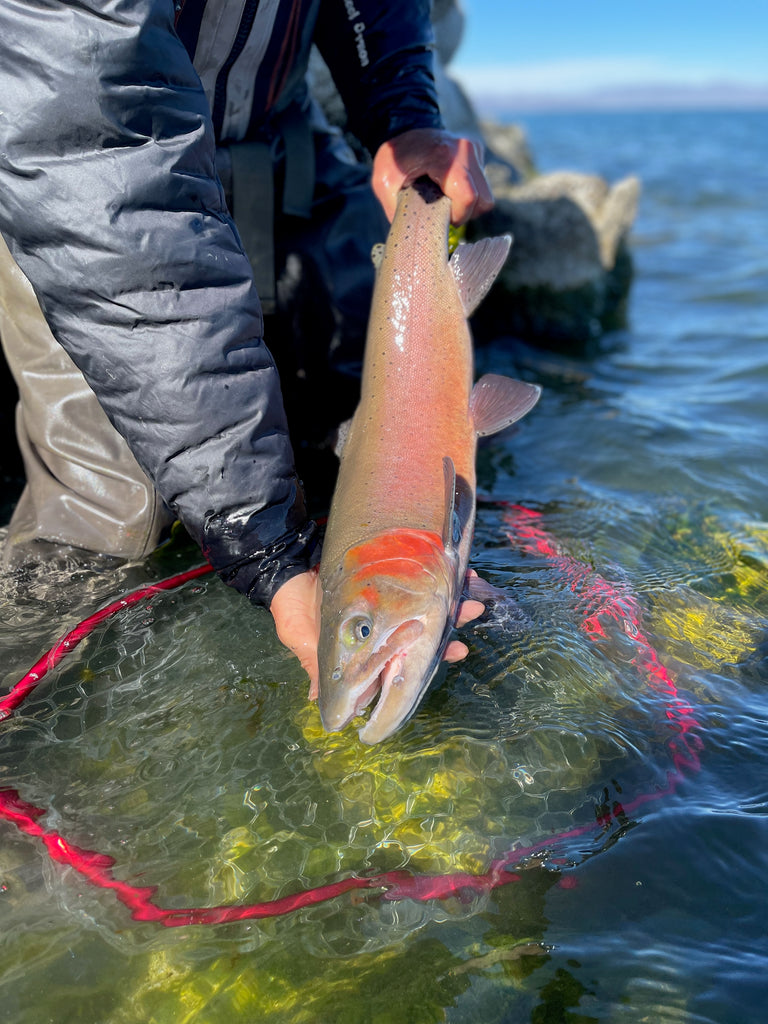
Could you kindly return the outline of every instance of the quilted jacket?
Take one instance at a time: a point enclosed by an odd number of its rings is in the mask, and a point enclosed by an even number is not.
[[[370,149],[408,128],[441,126],[431,71],[429,0],[178,0],[96,0],[4,0],[0,6],[0,231],[35,291],[55,337],[65,347],[165,501],[186,526],[221,577],[258,603],[267,604],[280,584],[307,567],[317,540],[296,475],[275,365],[263,341],[261,312],[249,265],[225,202],[215,163],[216,143],[262,134],[274,112],[305,95],[304,73],[311,41],[318,43],[346,103],[351,127]]]

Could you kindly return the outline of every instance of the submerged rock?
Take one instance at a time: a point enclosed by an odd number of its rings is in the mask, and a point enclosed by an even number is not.
[[[627,236],[635,219],[640,192],[640,182],[634,175],[611,185],[599,176],[573,172],[557,172],[533,177],[521,184],[494,180],[495,209],[467,226],[468,240],[511,232],[515,240],[508,260],[472,324],[479,340],[510,334],[543,344],[583,343],[622,323],[633,271]]]

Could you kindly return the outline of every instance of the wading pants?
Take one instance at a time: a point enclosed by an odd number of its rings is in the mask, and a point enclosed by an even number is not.
[[[51,333],[29,282],[14,262],[4,241],[0,237],[0,340],[20,394],[16,412],[16,432],[27,482],[10,522],[1,562],[10,566],[35,556],[35,540],[44,540],[128,559],[138,559],[154,549],[172,518],[120,435],[110,423],[83,376]]]

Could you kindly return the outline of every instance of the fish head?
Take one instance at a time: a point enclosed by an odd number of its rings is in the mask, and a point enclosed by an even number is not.
[[[331,733],[342,729],[376,700],[366,724],[358,731],[361,741],[372,744],[384,739],[397,730],[414,711],[436,671],[452,625],[455,611],[457,568],[438,535],[426,531],[394,530],[349,549],[337,567],[324,579],[320,619],[319,660],[319,705],[324,728]]]

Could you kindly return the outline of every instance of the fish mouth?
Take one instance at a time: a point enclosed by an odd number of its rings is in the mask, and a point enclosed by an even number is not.
[[[405,691],[405,677],[406,651],[396,655],[387,662],[379,676],[374,683],[374,691],[368,703],[375,697],[376,702],[367,721],[357,733],[361,741],[368,744],[374,744],[384,739],[393,733],[411,713],[423,691],[423,686],[409,697]]]
[[[359,731],[362,739],[362,734],[381,711],[387,696],[404,683],[403,673],[409,646],[424,633],[424,624],[417,618],[399,624],[369,657],[361,668],[362,681],[352,687],[345,687],[343,681],[329,702],[320,701],[320,709],[324,727],[329,732],[340,731],[374,702],[375,706],[368,723]]]
[[[405,664],[405,652],[400,652],[385,662],[367,687],[359,695],[356,702],[352,718],[359,716],[370,705],[375,702],[374,710],[372,711],[371,718],[375,716],[378,706],[386,692],[397,686],[402,684],[403,680],[402,670]]]

